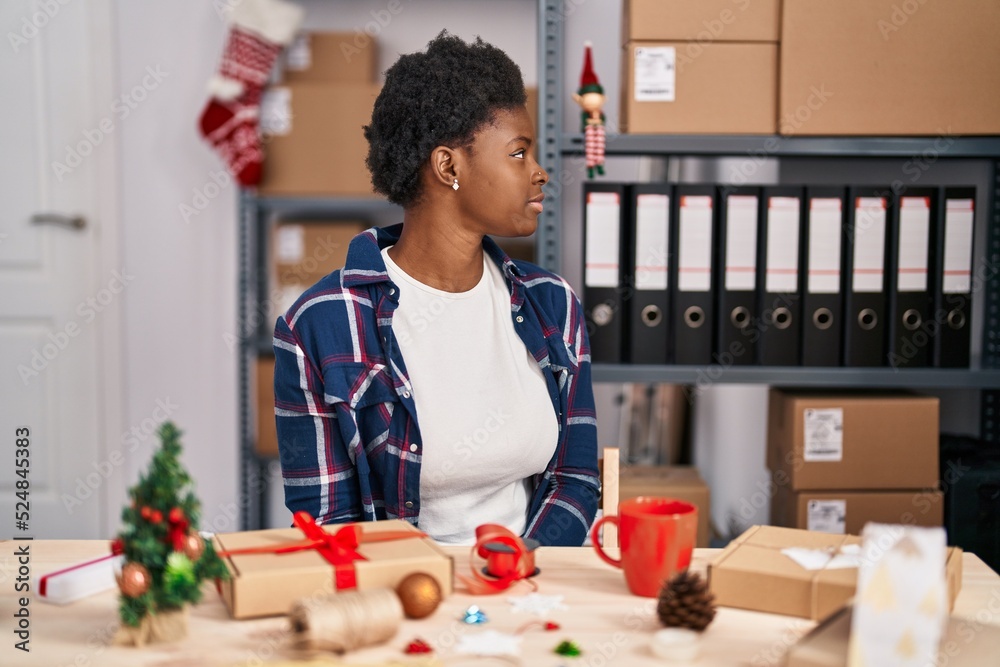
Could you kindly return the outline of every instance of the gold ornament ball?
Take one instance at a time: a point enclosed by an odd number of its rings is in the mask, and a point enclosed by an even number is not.
[[[117,580],[120,590],[126,597],[135,598],[140,596],[150,589],[151,577],[147,568],[139,563],[129,562],[124,564],[121,573],[117,576]]]
[[[402,604],[405,615],[412,619],[421,619],[427,617],[435,611],[442,599],[442,592],[439,584],[431,575],[421,572],[409,574],[401,581],[396,590]]]
[[[204,551],[205,546],[203,538],[194,531],[185,536],[183,546],[183,552],[193,563],[198,561]]]

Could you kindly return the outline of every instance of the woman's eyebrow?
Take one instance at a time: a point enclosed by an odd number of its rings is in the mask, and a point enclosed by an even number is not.
[[[508,145],[518,142],[524,142],[531,146],[532,140],[528,137],[521,135],[511,139],[508,143]]]

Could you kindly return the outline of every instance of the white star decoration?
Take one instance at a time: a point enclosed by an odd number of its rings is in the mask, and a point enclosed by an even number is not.
[[[459,638],[459,642],[454,649],[458,653],[482,656],[520,655],[522,637],[492,630],[487,630],[482,632],[465,635]]]
[[[543,617],[547,616],[552,610],[566,610],[567,606],[563,602],[564,596],[560,595],[547,596],[536,593],[532,593],[518,597],[508,597],[508,601],[513,607],[512,611],[519,612],[528,612]]]

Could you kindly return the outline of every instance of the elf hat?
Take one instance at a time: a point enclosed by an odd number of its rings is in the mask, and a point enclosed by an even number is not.
[[[580,85],[578,92],[579,96],[589,93],[598,93],[603,95],[604,92],[602,87],[599,83],[596,75],[593,69],[592,56],[592,43],[588,41],[584,43],[585,49],[585,53],[583,70],[581,74]]]

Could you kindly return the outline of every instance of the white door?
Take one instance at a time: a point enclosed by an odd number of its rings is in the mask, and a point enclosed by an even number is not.
[[[108,537],[116,526],[110,525],[107,498],[120,499],[121,473],[105,445],[108,417],[119,413],[117,359],[108,357],[108,340],[118,345],[118,316],[124,279],[113,275],[114,260],[106,255],[117,248],[113,190],[114,124],[110,46],[113,42],[107,0],[4,0],[0,5],[0,88],[4,104],[0,105],[0,406],[0,539],[20,536],[74,538]],[[17,437],[27,438],[27,446],[18,447]]]

